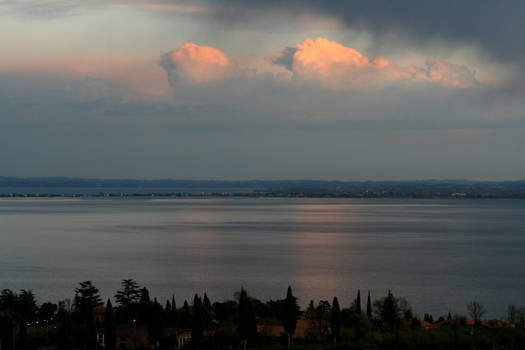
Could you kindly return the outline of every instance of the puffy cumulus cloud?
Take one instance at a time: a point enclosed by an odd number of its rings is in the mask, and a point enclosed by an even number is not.
[[[185,43],[175,50],[164,54],[161,58],[160,64],[168,72],[168,78],[172,88],[183,85],[192,85],[219,84],[234,79],[237,85],[249,89],[253,82],[270,79],[280,82],[291,78],[293,82],[342,90],[361,88],[380,88],[393,85],[434,84],[449,88],[468,88],[480,85],[473,71],[465,66],[453,64],[439,59],[429,59],[421,66],[404,66],[381,56],[371,59],[355,49],[324,38],[308,38],[294,47],[288,47],[266,59],[274,65],[284,67],[290,75],[279,73],[261,73],[254,69],[242,68],[224,52],[214,47],[197,45],[193,43]]]
[[[185,43],[178,48],[163,55],[161,59],[161,65],[168,71],[170,82],[181,80],[185,82],[196,83],[208,83],[234,77],[239,74],[239,69],[236,63],[229,58],[227,54],[216,48],[208,46],[201,46],[191,43]]]
[[[512,100],[514,107],[517,100],[496,87],[477,82],[473,71],[468,68],[435,59],[429,60],[420,66],[404,66],[380,56],[371,59],[354,49],[326,39],[308,39],[294,47],[285,48],[282,52],[268,58],[273,64],[287,69],[273,67],[290,74],[266,73],[241,67],[222,51],[216,48],[187,44],[162,56],[161,64],[167,71],[173,95],[171,107],[191,123],[209,124],[224,123],[258,124],[317,125],[323,126],[345,123],[358,127],[385,127],[400,128],[427,127],[431,128],[506,125],[521,125],[523,117],[518,108],[508,108],[504,114],[498,112]]]
[[[345,87],[376,87],[400,83],[436,83],[446,87],[463,88],[471,87],[479,83],[476,78],[474,72],[467,67],[454,64],[437,59],[428,60],[423,67],[413,66],[401,66],[397,63],[380,56],[370,59],[355,49],[324,38],[307,38],[304,42],[300,43],[294,48],[288,47],[278,54],[268,57],[271,63],[282,66],[291,71],[296,79],[301,80],[319,82],[325,86],[338,88]]]

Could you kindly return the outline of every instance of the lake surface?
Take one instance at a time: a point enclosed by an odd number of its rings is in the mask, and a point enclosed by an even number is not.
[[[420,315],[428,311],[436,318],[449,312],[466,314],[466,302],[477,299],[488,307],[488,317],[505,317],[507,304],[525,305],[525,200],[505,200],[321,199],[236,198],[216,199],[41,199],[0,199],[0,289],[34,289],[40,302],[72,298],[78,282],[91,279],[105,297],[113,296],[123,278],[133,278],[150,289],[150,294],[162,301],[174,294],[179,306],[196,292],[207,292],[212,300],[231,299],[234,292],[244,286],[250,294],[264,300],[284,298],[287,286],[291,284],[303,307],[311,300],[338,298],[347,307],[359,287],[366,302],[366,292],[370,290],[373,298],[383,296],[390,288],[396,296],[404,296]]]

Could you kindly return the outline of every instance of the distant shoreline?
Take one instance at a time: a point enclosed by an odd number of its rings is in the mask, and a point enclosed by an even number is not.
[[[172,198],[181,199],[199,198],[203,199],[208,198],[299,198],[322,199],[426,199],[455,199],[459,200],[464,199],[525,199],[525,195],[521,194],[514,196],[481,195],[475,196],[471,196],[464,194],[458,195],[454,194],[448,195],[432,195],[426,194],[400,195],[364,194],[328,193],[290,193],[282,192],[278,193],[266,192],[240,193],[210,193],[203,192],[199,193],[151,193],[147,194],[131,193],[92,193],[88,194],[84,193],[41,193],[14,193],[4,194],[0,193],[0,198],[15,198],[19,199],[28,198],[40,198],[44,199],[48,198],[71,198],[75,199],[106,198],[112,199],[121,198],[145,198],[168,199]]]
[[[101,179],[63,178],[24,178],[0,177],[0,197],[44,197],[48,198],[63,197],[73,198],[96,197],[157,197],[161,198],[214,197],[237,197],[308,198],[427,198],[431,199],[446,198],[482,198],[525,199],[525,181],[489,181],[443,180],[395,181],[339,181],[317,180],[259,180],[237,181],[203,180],[169,180]]]

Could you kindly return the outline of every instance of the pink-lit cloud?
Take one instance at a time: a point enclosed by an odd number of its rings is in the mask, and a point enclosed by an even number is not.
[[[270,62],[284,67],[291,71],[296,79],[313,82],[318,82],[326,86],[335,88],[350,87],[374,87],[383,86],[395,83],[436,83],[446,87],[463,88],[471,87],[477,83],[475,73],[465,66],[456,65],[439,59],[428,59],[424,66],[402,66],[393,61],[380,56],[370,59],[355,49],[324,38],[307,39],[295,47],[290,47],[275,55],[269,57]]]
[[[191,43],[185,43],[175,50],[169,52],[162,56],[161,65],[167,70],[170,75],[170,79],[181,80],[192,83],[207,83],[233,77],[240,73],[237,64],[232,60],[222,51],[216,48],[208,46],[201,46]]]

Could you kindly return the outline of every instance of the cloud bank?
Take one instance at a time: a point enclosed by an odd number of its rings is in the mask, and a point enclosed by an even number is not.
[[[422,64],[405,66],[383,57],[371,58],[355,49],[327,39],[318,38],[305,40],[270,57],[274,70],[264,71],[242,66],[234,57],[217,48],[187,43],[154,59],[108,58],[78,58],[0,62],[0,148],[11,150],[0,155],[0,160],[10,172],[5,174],[22,176],[38,168],[41,175],[98,176],[120,176],[199,178],[273,178],[406,179],[407,172],[418,178],[446,177],[493,178],[517,178],[525,174],[522,156],[524,149],[525,106],[521,95],[477,81],[472,69],[433,58]],[[168,97],[157,101],[147,97],[163,85],[168,87]]]
[[[288,47],[281,52],[269,58],[272,63],[284,67],[292,72],[297,79],[321,82],[324,86],[354,87],[381,86],[400,83],[436,83],[446,87],[468,88],[478,83],[473,71],[466,67],[457,65],[437,59],[428,59],[424,67],[411,66],[403,67],[392,61],[380,56],[370,59],[355,49],[324,38],[318,38],[312,39],[308,38],[294,48]]]
[[[166,71],[173,94],[174,109],[184,112],[186,117],[198,123],[236,123],[246,125],[304,125],[308,127],[333,127],[337,125],[358,128],[475,128],[521,126],[525,120],[517,105],[521,105],[518,96],[509,95],[505,89],[478,81],[475,72],[467,66],[455,64],[436,58],[429,58],[420,65],[404,65],[380,56],[370,58],[353,48],[324,38],[308,38],[294,47],[287,47],[277,53],[267,57],[267,61],[277,67],[277,71],[259,71],[242,66],[220,49],[188,43],[162,56],[161,65]]]
[[[437,84],[449,88],[469,88],[480,84],[472,70],[465,66],[451,63],[438,59],[428,59],[423,66],[401,66],[395,62],[380,56],[371,59],[355,49],[324,38],[308,38],[294,47],[288,47],[266,59],[271,63],[284,68],[290,72],[293,81],[337,89],[379,88],[387,86],[405,84]],[[219,49],[207,46],[201,46],[191,43],[186,43],[162,56],[161,65],[167,70],[171,83],[183,81],[200,84],[210,83],[235,78],[268,79],[268,74],[256,73],[252,70],[243,69],[225,53]],[[275,80],[281,80],[282,76],[274,75]]]
[[[357,30],[363,30],[380,37],[392,34],[410,41],[417,45],[423,45],[436,40],[443,40],[461,45],[476,44],[483,52],[503,61],[523,61],[525,57],[525,45],[519,44],[525,34],[523,19],[525,15],[525,3],[520,0],[510,0],[502,2],[496,2],[488,0],[479,0],[445,1],[431,0],[423,2],[416,0],[393,1],[385,0],[357,0],[353,1],[341,0],[326,1],[310,0],[290,0],[284,5],[282,1],[268,0],[215,0],[209,2],[219,17],[232,24],[250,22],[247,18],[264,16],[271,17],[278,13],[287,13],[288,19],[293,19],[298,13],[307,12],[323,14],[338,20],[343,26]],[[231,9],[225,12],[225,8]]]

